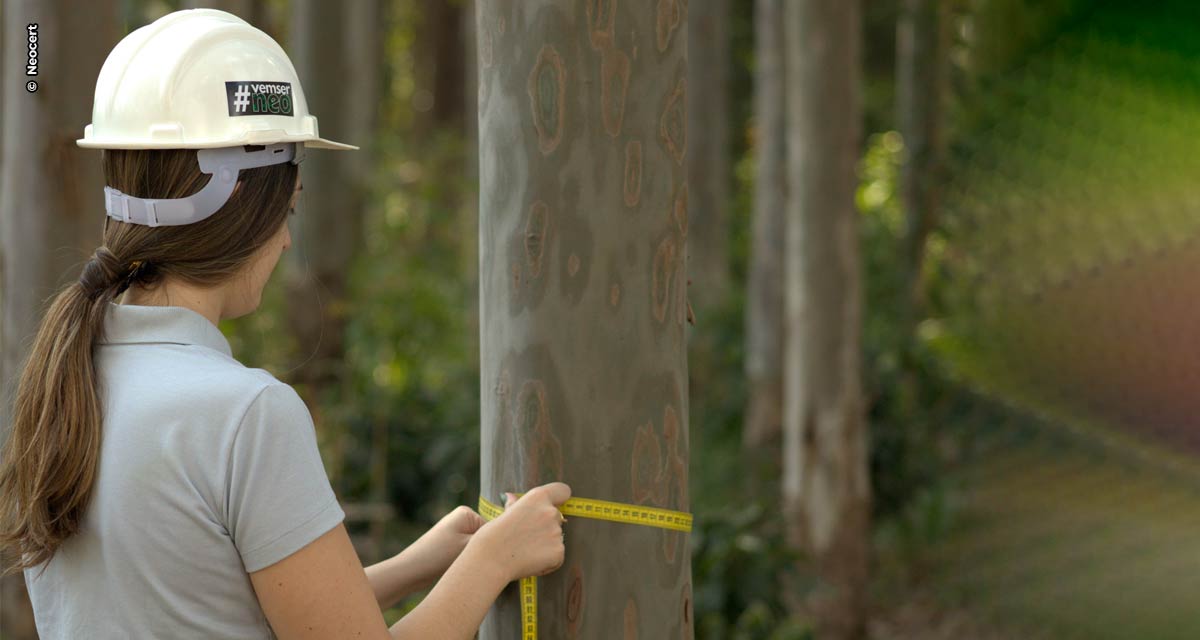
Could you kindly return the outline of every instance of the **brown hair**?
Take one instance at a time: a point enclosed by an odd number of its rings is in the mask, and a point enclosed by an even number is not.
[[[133,282],[151,288],[168,276],[201,287],[216,286],[242,273],[258,250],[286,223],[299,166],[285,163],[240,171],[240,186],[222,208],[204,220],[186,225],[152,227],[104,218],[103,242],[83,268],[79,279],[60,291],[44,314],[31,349],[22,365],[14,398],[12,429],[0,460],[0,550],[9,549],[18,557],[0,572],[0,576],[47,562],[65,540],[78,531],[92,495],[100,457],[102,414],[93,355],[94,340],[101,335],[108,306]],[[195,150],[164,149],[160,150],[103,150],[102,161],[106,183],[121,192],[143,198],[180,198],[197,192],[211,177],[199,171]]]

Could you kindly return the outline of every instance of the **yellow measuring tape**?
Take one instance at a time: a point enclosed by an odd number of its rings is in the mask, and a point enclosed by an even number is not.
[[[693,514],[678,511],[585,498],[570,498],[558,508],[565,515],[662,528],[685,532],[692,531]],[[537,640],[537,576],[531,576],[520,579],[520,595],[523,640]],[[490,522],[502,513],[505,509],[480,496],[479,503],[479,514]],[[518,499],[524,493],[514,493]]]

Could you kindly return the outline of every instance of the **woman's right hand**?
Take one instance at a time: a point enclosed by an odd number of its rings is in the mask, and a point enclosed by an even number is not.
[[[518,498],[508,501],[502,514],[482,527],[475,535],[492,551],[491,556],[498,559],[506,569],[510,581],[529,576],[543,576],[556,570],[563,564],[565,551],[562,535],[562,520],[558,508],[571,497],[571,488],[563,482],[553,482],[531,489]]]

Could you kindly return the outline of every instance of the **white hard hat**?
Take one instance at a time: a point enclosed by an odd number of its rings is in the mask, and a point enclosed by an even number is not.
[[[307,103],[294,67],[284,50],[268,35],[231,13],[212,9],[192,9],[172,12],[128,34],[110,52],[99,74],[95,92],[92,120],[77,143],[80,147],[121,149],[208,148],[251,144],[260,145],[282,142],[301,142],[308,147],[349,150],[359,148],[319,137],[316,117],[309,114]]]
[[[197,194],[175,199],[136,198],[105,186],[105,205],[108,215],[123,222],[154,226],[191,224],[209,217],[223,206],[235,187],[239,170],[287,162],[300,164],[306,147],[353,151],[359,148],[319,137],[316,117],[308,113],[307,103],[295,69],[285,52],[270,36],[230,13],[209,8],[176,11],[130,33],[117,44],[104,62],[97,81],[92,118],[77,146],[89,148],[126,149],[196,149],[200,171],[214,176]],[[244,149],[244,145],[263,146],[259,149]]]

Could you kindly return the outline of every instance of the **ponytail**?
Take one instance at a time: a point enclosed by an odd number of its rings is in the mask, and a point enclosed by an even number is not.
[[[41,322],[32,347],[22,367],[14,400],[12,428],[0,461],[0,547],[14,551],[18,558],[0,570],[0,576],[44,563],[66,539],[78,531],[91,498],[98,469],[102,431],[102,410],[93,355],[94,341],[101,336],[108,306],[134,281],[151,280],[154,268],[142,260],[128,265],[102,245],[85,265],[79,279],[57,295]]]
[[[298,165],[285,163],[240,170],[239,187],[217,213],[197,223],[153,227],[105,219],[103,242],[83,268],[78,280],[59,292],[42,319],[32,347],[21,368],[14,399],[12,429],[0,458],[0,550],[11,550],[17,557],[11,566],[0,567],[0,576],[47,562],[66,539],[78,532],[90,501],[99,468],[103,410],[93,352],[111,303],[135,282],[149,290],[168,278],[197,287],[215,287],[236,278],[287,222],[289,204],[298,179]],[[195,149],[108,149],[101,151],[106,185],[141,198],[181,198],[197,193],[212,176],[200,172]]]

